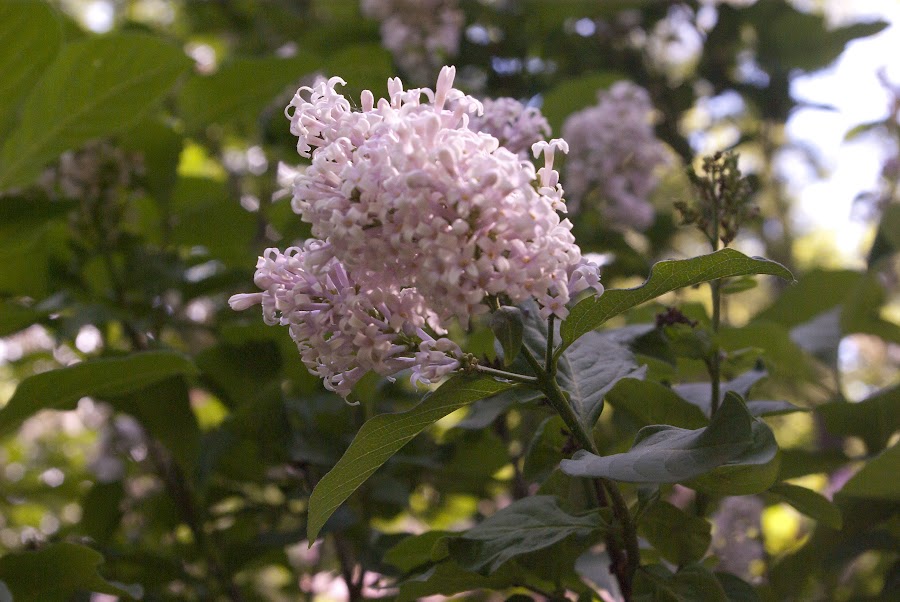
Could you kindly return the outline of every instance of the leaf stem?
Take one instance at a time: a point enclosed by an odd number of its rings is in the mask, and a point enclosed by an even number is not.
[[[556,364],[554,360],[554,338],[555,314],[550,314],[547,325],[547,342],[545,354],[545,372],[552,377],[554,377]]]
[[[475,371],[507,380],[532,386],[536,386],[539,382],[537,377],[510,372],[478,364],[474,366]]]
[[[604,496],[599,495],[601,488],[610,503],[616,520],[621,523],[626,555],[624,566],[620,565],[613,567],[626,601],[630,599],[632,578],[640,563],[640,557],[635,523],[632,519],[627,503],[615,483],[605,478],[597,478],[598,496],[602,503]],[[555,375],[544,370],[527,346],[523,346],[522,353],[526,361],[537,376],[537,389],[544,393],[549,403],[557,412],[584,449],[594,454],[599,455],[596,445],[556,380]],[[611,550],[615,547],[615,541],[611,538],[606,541]],[[553,349],[551,343],[548,349]]]

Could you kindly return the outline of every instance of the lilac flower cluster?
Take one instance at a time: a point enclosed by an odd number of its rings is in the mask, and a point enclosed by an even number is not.
[[[570,196],[570,208],[575,209],[596,195],[604,202],[603,209],[605,216],[614,227],[631,227],[641,230],[646,229],[654,220],[654,210],[647,198],[659,182],[654,172],[669,161],[665,146],[655,137],[651,121],[653,106],[646,91],[633,83],[622,81],[615,84],[607,91],[598,93],[598,104],[573,114],[564,123],[562,133],[572,149],[566,163],[567,190]]]
[[[434,74],[445,61],[458,53],[464,16],[458,5],[458,0],[361,0],[361,7],[364,15],[381,21],[382,44],[392,53],[398,65],[416,82],[430,81]]]
[[[551,134],[551,127],[538,108],[526,106],[513,98],[502,97],[495,99],[484,99],[483,104],[483,115],[471,116],[469,126],[471,130],[487,133],[496,138],[503,147],[524,159],[528,158],[533,144],[545,139]]]
[[[452,87],[455,69],[444,67],[434,91],[427,88],[405,90],[400,79],[388,80],[389,97],[376,100],[370,91],[363,93],[358,111],[334,88],[344,82],[338,77],[299,89],[287,109],[299,154],[312,162],[294,178],[292,209],[312,225],[313,240],[283,253],[270,248],[258,263],[255,283],[265,292],[231,297],[235,310],[261,303],[267,323],[288,325],[309,370],[324,379],[327,387],[345,396],[368,369],[387,376],[411,367],[414,381],[430,383],[461,367],[464,357],[457,344],[441,336],[452,321],[468,324],[472,317],[489,312],[487,299],[501,297],[513,304],[536,298],[544,316],[567,316],[566,304],[574,293],[590,288],[602,292],[597,266],[583,259],[571,233],[572,224],[556,212],[565,210],[558,173],[552,167],[556,150],[567,151],[565,140],[534,143],[535,155],[543,154],[545,166],[538,170],[499,143],[495,137],[469,129],[470,113],[480,113],[482,104]]]

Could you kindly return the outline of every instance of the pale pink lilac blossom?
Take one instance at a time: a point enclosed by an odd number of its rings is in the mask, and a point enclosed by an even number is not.
[[[522,159],[528,159],[533,144],[549,137],[551,130],[550,125],[538,108],[527,106],[513,98],[502,97],[495,99],[483,99],[483,114],[470,117],[469,128],[475,131],[487,133],[496,138],[502,146]]]
[[[268,248],[258,262],[254,282],[264,292],[234,295],[229,302],[234,310],[243,310],[258,304],[262,306],[264,320],[268,325],[287,325],[307,370],[323,379],[326,388],[346,397],[358,380],[370,370],[385,377],[412,367],[414,382],[432,383],[459,368],[462,352],[456,344],[444,338],[436,340],[424,332],[430,313],[414,289],[392,287],[360,286],[330,253],[329,244],[311,239],[301,247],[290,247],[283,252]]]
[[[404,90],[399,78],[388,81],[389,98],[376,101],[370,91],[364,92],[357,112],[334,87],[343,81],[337,77],[297,92],[289,108],[292,132],[298,136],[298,153],[311,157],[312,165],[294,180],[293,209],[312,225],[313,235],[332,244],[334,255],[354,274],[370,274],[378,280],[416,288],[443,322],[455,318],[465,325],[472,316],[488,312],[484,297],[503,294],[516,304],[532,297],[563,319],[570,296],[566,283],[581,259],[568,219],[561,219],[557,211],[565,211],[558,174],[552,167],[555,150],[567,151],[565,140],[536,143],[535,154],[544,153],[545,166],[538,171],[504,147],[493,136],[469,130],[469,114],[480,112],[482,104],[452,87],[455,69],[443,68],[435,92],[427,88]]]
[[[300,89],[286,110],[299,154],[312,162],[294,174],[292,207],[312,228],[313,239],[283,252],[269,248],[258,262],[255,283],[263,292],[232,296],[229,303],[236,311],[262,304],[265,323],[287,325],[309,371],[323,379],[327,388],[347,397],[355,383],[369,370],[388,377],[410,368],[413,382],[433,383],[471,362],[454,342],[442,336],[451,320],[467,326],[471,318],[487,312],[489,296],[515,304],[536,298],[543,317],[565,317],[571,296],[589,288],[602,293],[597,265],[584,259],[571,233],[572,224],[557,213],[566,211],[558,172],[553,169],[554,153],[569,150],[564,140],[538,141],[531,146],[536,157],[545,156],[541,170],[500,145],[496,137],[469,129],[469,117],[482,111],[480,102],[453,88],[454,67],[443,68],[435,89],[419,88],[405,90],[398,77],[388,81],[388,98],[376,99],[370,91],[364,91],[357,111],[335,88],[344,81],[334,77]]]
[[[599,92],[597,105],[572,114],[563,125],[562,134],[572,148],[565,165],[566,182],[570,208],[574,211],[597,196],[602,202],[602,210],[611,227],[644,230],[654,221],[655,211],[648,199],[658,183],[658,170],[669,162],[665,146],[655,137],[651,118],[654,110],[647,91],[629,81],[616,82],[608,91]]]

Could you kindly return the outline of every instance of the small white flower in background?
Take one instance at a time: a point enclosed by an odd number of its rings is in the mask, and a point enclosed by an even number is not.
[[[490,133],[472,131],[470,117],[482,113],[482,103],[453,88],[455,68],[443,67],[435,88],[404,89],[398,77],[388,81],[388,97],[376,100],[371,91],[364,91],[357,111],[335,87],[345,82],[336,76],[299,89],[286,110],[300,155],[312,161],[306,169],[292,173],[292,209],[311,225],[315,238],[283,252],[269,248],[258,262],[255,283],[264,292],[234,295],[229,302],[236,311],[261,303],[266,323],[288,325],[308,370],[324,379],[326,387],[345,396],[369,369],[386,377],[410,367],[414,382],[431,383],[461,368],[462,350],[442,335],[454,319],[466,327],[472,317],[489,312],[487,298],[500,295],[514,304],[536,298],[544,316],[566,317],[571,296],[590,287],[601,293],[598,266],[583,259],[571,233],[572,224],[556,212],[566,210],[558,172],[553,169],[554,153],[569,150],[564,140],[534,142],[532,151],[546,163],[540,170],[505,147]]]
[[[483,104],[483,114],[470,118],[469,128],[475,131],[489,134],[497,139],[502,146],[522,159],[529,159],[532,145],[548,137],[552,131],[549,124],[538,108],[527,106],[515,99],[502,97],[495,99],[484,99]]]
[[[457,55],[464,22],[464,13],[459,9],[458,0],[361,0],[362,13],[381,22],[380,30],[384,47],[391,52],[396,62],[415,82],[422,83],[432,80],[435,72],[450,58]]]
[[[597,105],[572,114],[564,123],[562,133],[572,149],[566,160],[565,173],[570,209],[576,210],[594,196],[598,196],[603,200],[602,211],[611,227],[645,229],[652,224],[655,212],[648,198],[659,182],[654,173],[669,162],[666,148],[654,135],[651,119],[654,110],[646,91],[633,83],[622,81],[615,84],[607,91],[599,91]]]

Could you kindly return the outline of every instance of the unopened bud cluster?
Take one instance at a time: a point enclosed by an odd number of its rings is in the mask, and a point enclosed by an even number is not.
[[[570,208],[576,210],[581,204],[598,203],[611,227],[645,229],[651,225],[655,216],[654,208],[648,199],[658,183],[657,172],[670,161],[665,147],[656,137],[652,125],[653,107],[647,91],[629,81],[616,82],[608,91],[599,91],[598,104],[570,115],[563,125],[562,134],[569,144],[571,151],[566,161],[565,172]]]
[[[738,167],[738,156],[730,152],[719,152],[703,158],[703,171],[699,174],[692,166],[688,168],[688,176],[697,192],[697,198],[693,203],[675,202],[676,209],[681,213],[684,224],[693,224],[702,231],[713,247],[717,248],[719,241],[726,246],[736,237],[742,224],[758,215],[758,208],[750,201],[751,186]]]
[[[482,113],[482,103],[453,88],[454,67],[443,68],[435,89],[404,89],[400,79],[388,80],[388,97],[375,100],[373,93],[364,90],[357,111],[335,88],[344,81],[336,77],[299,90],[287,109],[299,154],[312,162],[294,178],[292,209],[310,224],[315,239],[285,252],[269,248],[258,263],[255,282],[264,292],[231,297],[232,308],[243,309],[260,302],[267,323],[288,325],[308,368],[323,379],[327,388],[345,395],[368,370],[387,376],[409,368],[415,381],[431,383],[460,368],[464,356],[457,344],[442,336],[453,320],[467,326],[473,317],[489,312],[488,300],[500,298],[512,305],[536,298],[544,316],[565,317],[572,294],[590,288],[601,291],[597,266],[583,259],[571,233],[572,224],[557,213],[565,210],[558,173],[552,168],[555,152],[568,150],[564,140],[534,143],[534,153],[545,158],[540,170],[501,145],[495,136],[470,129],[470,116]]]

